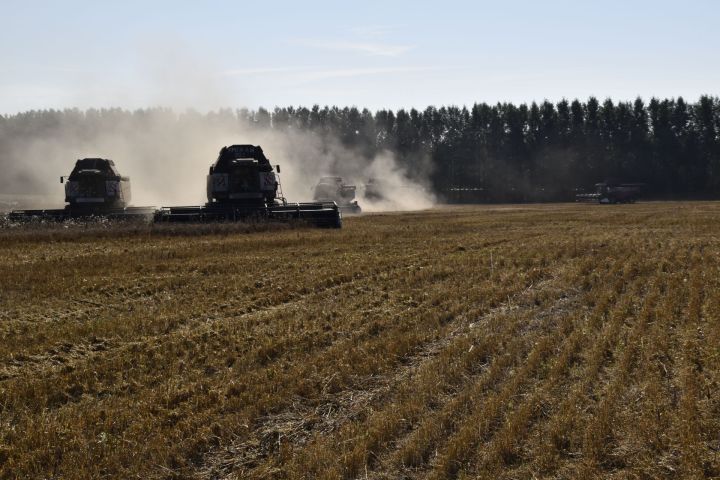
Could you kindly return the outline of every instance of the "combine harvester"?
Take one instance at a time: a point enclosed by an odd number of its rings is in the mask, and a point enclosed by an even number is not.
[[[222,148],[216,161],[210,168],[207,178],[207,194],[208,202],[203,206],[186,206],[164,207],[156,212],[155,222],[207,222],[253,220],[293,221],[298,220],[320,227],[342,228],[342,216],[338,205],[331,201],[308,203],[290,203],[283,197],[279,179],[260,146],[246,145],[233,145]],[[281,169],[276,166],[277,174]]]
[[[221,222],[251,220],[291,221],[297,220],[321,227],[342,228],[342,217],[339,207],[334,202],[290,203],[283,197],[278,177],[259,146],[247,145],[233,145],[222,149],[216,162],[211,166],[207,181],[208,202],[204,206],[152,207],[129,207],[130,195],[129,178],[120,175],[112,160],[93,158],[78,160],[66,182],[64,176],[59,180],[65,184],[65,200],[67,204],[64,209],[16,210],[9,213],[7,218],[12,221],[49,220],[62,221],[66,220],[99,217],[113,220],[126,219],[153,219],[156,223],[175,222]]]
[[[367,180],[364,189],[364,195],[367,200],[374,201],[381,201],[385,199],[384,192],[386,188],[379,179],[372,177]]]
[[[335,202],[343,212],[358,214],[362,211],[355,198],[356,194],[356,185],[349,185],[344,183],[342,177],[334,176],[321,177],[314,189],[314,200],[322,202]]]
[[[636,183],[625,183],[603,182],[595,184],[596,192],[587,194],[577,194],[575,198],[576,202],[607,204],[628,203],[634,203],[640,198],[644,184]]]
[[[24,210],[14,210],[9,213],[8,219],[12,221],[27,221],[35,219],[60,221],[92,217],[101,217],[113,219],[137,219],[152,218],[156,211],[155,207],[129,207],[130,197],[130,182],[128,177],[121,176],[117,170],[112,160],[97,158],[78,159],[69,177],[60,177],[60,182],[65,184],[65,201],[67,205],[62,209]]]

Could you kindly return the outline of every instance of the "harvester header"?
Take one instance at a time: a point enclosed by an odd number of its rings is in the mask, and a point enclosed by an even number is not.
[[[206,181],[207,191],[207,203],[202,206],[148,207],[127,207],[130,197],[129,178],[121,176],[112,160],[97,158],[87,158],[78,160],[65,185],[66,208],[54,210],[15,210],[8,216],[13,220],[25,220],[35,218],[61,220],[69,218],[90,217],[122,218],[141,217],[153,218],[155,222],[208,222],[270,219],[276,221],[287,221],[298,220],[322,227],[340,228],[342,224],[342,215],[336,203],[331,201],[302,203],[289,203],[282,194],[279,177],[279,165],[274,169],[260,146],[242,144],[222,147],[216,161],[210,166]],[[65,182],[65,177],[61,177],[61,182]]]

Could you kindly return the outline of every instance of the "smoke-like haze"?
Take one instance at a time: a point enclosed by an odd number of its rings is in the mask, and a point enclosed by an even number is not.
[[[89,116],[76,122],[60,121],[40,131],[4,137],[2,148],[5,153],[0,158],[0,200],[7,202],[16,201],[27,207],[60,207],[63,203],[64,191],[58,177],[69,174],[77,158],[98,157],[113,159],[120,173],[131,178],[132,204],[138,206],[200,205],[206,201],[205,178],[221,146],[235,144],[260,144],[273,164],[280,164],[282,188],[286,198],[292,202],[312,200],[313,189],[319,177],[325,175],[339,175],[358,186],[358,200],[364,211],[407,210],[429,208],[435,199],[422,185],[417,172],[405,172],[390,152],[383,152],[371,160],[343,146],[337,140],[309,132],[285,131],[240,126],[236,116],[229,112],[220,112],[201,115],[191,111],[180,114],[167,110],[154,109],[127,114]],[[373,176],[382,188],[382,199],[371,200],[363,197],[364,185]]]
[[[142,79],[134,90],[95,96],[102,105],[114,100],[126,103],[125,95],[138,96],[149,105],[158,104],[172,105],[177,110],[163,109],[136,110],[131,114],[121,111],[66,113],[53,117],[16,119],[18,132],[0,129],[0,207],[15,202],[27,207],[59,207],[63,205],[64,190],[59,181],[60,175],[68,175],[78,158],[97,157],[113,159],[122,176],[130,176],[133,206],[201,205],[206,201],[206,176],[221,147],[234,144],[260,145],[272,163],[281,165],[281,183],[285,197],[291,202],[311,201],[314,187],[321,175],[339,175],[358,186],[359,202],[365,211],[421,209],[432,205],[434,198],[422,186],[427,172],[405,172],[389,152],[383,152],[371,159],[343,146],[340,141],[325,134],[287,129],[260,128],[243,122],[230,110],[217,110],[218,106],[228,103],[228,92],[235,91],[241,83],[214,73],[222,70],[221,65],[213,65],[205,57],[177,39],[161,42],[149,37],[137,50],[137,77]],[[364,185],[371,176],[381,181],[383,199],[372,202],[362,197]],[[203,114],[187,109],[190,104],[213,112]]]
[[[418,210],[431,208],[437,200],[430,190],[418,178],[422,179],[421,174],[412,178],[408,172],[399,166],[391,152],[382,152],[373,159],[367,166],[364,173],[364,177],[374,179],[376,188],[379,192],[379,198],[369,195],[365,184],[360,190],[359,201],[364,211],[370,212],[391,211],[403,211]]]

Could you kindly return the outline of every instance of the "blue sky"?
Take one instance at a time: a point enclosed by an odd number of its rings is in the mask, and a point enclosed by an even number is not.
[[[568,1],[354,1],[255,2],[205,1],[31,1],[0,0],[2,19],[0,31],[0,114],[41,108],[170,106],[203,110],[223,107],[330,104],[353,105],[374,109],[506,101],[523,102],[594,96],[622,100],[642,96],[697,98],[701,93],[720,95],[720,2],[708,0],[668,1]]]

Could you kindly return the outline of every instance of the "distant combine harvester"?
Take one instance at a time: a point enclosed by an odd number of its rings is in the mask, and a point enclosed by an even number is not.
[[[610,181],[595,184],[595,193],[583,193],[577,194],[575,198],[576,202],[607,204],[630,203],[634,203],[640,198],[645,185],[641,183],[627,183],[611,182]]]

